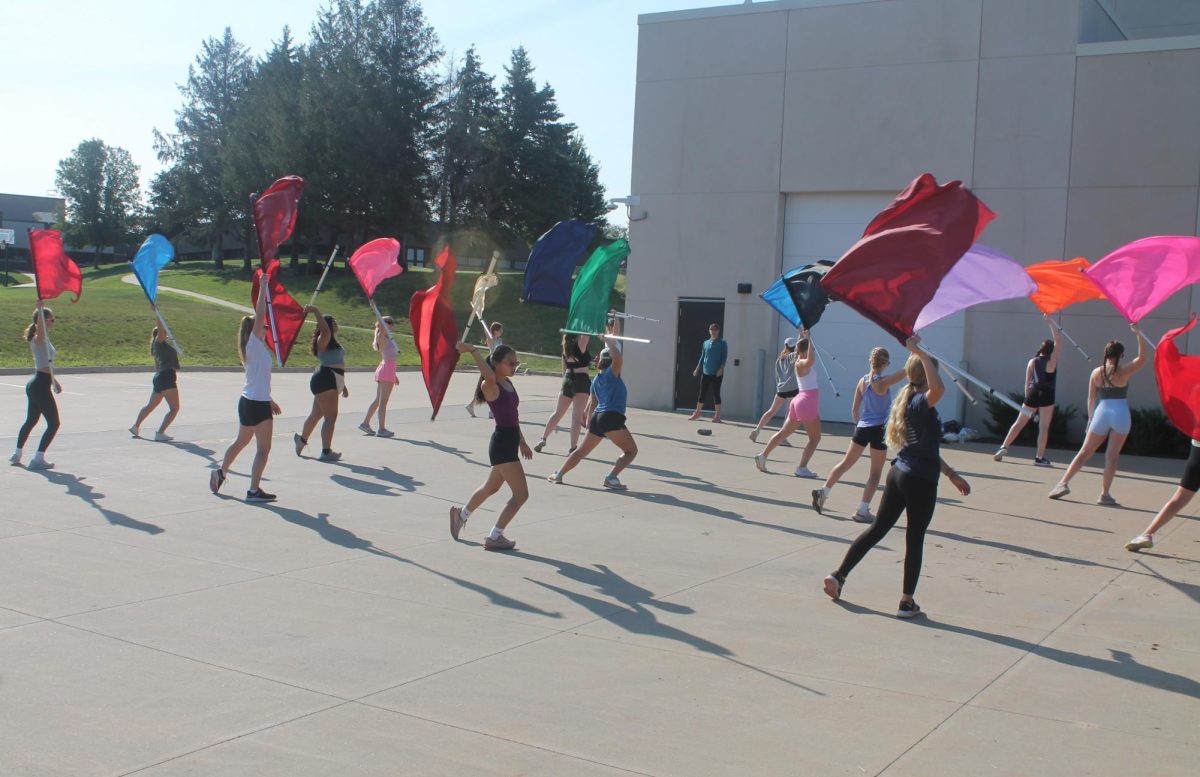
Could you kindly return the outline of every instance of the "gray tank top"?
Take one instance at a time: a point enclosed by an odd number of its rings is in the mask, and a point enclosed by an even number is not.
[[[1097,400],[1120,399],[1127,399],[1128,386],[1099,386],[1097,390]]]
[[[318,354],[318,359],[321,366],[334,366],[344,364],[346,357],[346,350],[342,348],[324,350]]]

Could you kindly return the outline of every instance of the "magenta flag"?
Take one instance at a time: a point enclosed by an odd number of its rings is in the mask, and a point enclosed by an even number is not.
[[[1094,264],[1085,271],[1088,276],[1118,310],[1131,322],[1138,322],[1177,291],[1190,284],[1200,281],[1200,238],[1187,236],[1156,236],[1141,239],[1120,247]]]
[[[820,283],[832,299],[840,300],[865,317],[877,323],[902,343],[913,334],[917,317],[933,298],[945,276],[969,249],[995,214],[958,180],[939,185],[931,174],[925,172],[915,180],[884,210],[873,219],[858,242],[847,251],[824,276]]]
[[[357,250],[348,261],[350,267],[368,298],[373,298],[376,289],[381,282],[404,272],[404,267],[398,261],[401,244],[396,238],[379,238],[366,243]]]
[[[973,305],[1028,296],[1037,289],[1037,285],[1021,265],[1012,258],[995,249],[976,243],[953,266],[943,279],[932,299],[921,311],[915,322],[914,329],[920,329]]]

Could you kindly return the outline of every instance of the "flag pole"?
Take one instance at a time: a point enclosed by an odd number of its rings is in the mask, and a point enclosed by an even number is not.
[[[392,333],[387,327],[383,320],[383,318],[373,298],[368,297],[368,301],[371,308],[382,331],[386,334],[389,341],[398,349]]]
[[[1050,320],[1054,326],[1084,357],[1087,361],[1092,362],[1091,358],[1084,350],[1059,323],[1052,318]],[[1059,313],[1061,317],[1061,309]]]
[[[817,359],[826,375],[827,380],[829,381],[835,393],[835,397],[840,397],[840,393],[824,360],[821,353],[821,349],[816,347],[816,345],[810,341],[810,343],[814,349]]]
[[[167,335],[167,339],[171,342],[172,346],[177,352],[179,356],[183,356],[184,352],[182,348],[175,339],[165,319],[155,303],[150,304],[160,325]]]
[[[283,366],[273,306],[269,286],[270,282],[257,223],[254,217],[254,206],[258,198],[258,194],[250,194],[252,222],[254,220],[256,242],[260,253],[260,263],[262,279],[260,287],[260,293],[265,294],[266,298],[269,326],[276,359],[276,363],[279,368]]]
[[[467,342],[467,336],[472,324],[478,318],[483,323],[480,317],[482,306],[477,307],[472,304],[472,311],[464,328],[461,338],[463,342]],[[497,262],[499,257],[499,251],[493,251],[491,259],[487,270],[482,277],[493,274]]]
[[[1156,344],[1146,335],[1139,329],[1138,332],[1139,335],[1145,342],[1150,348],[1152,352],[1156,352],[1157,348]]]
[[[339,250],[340,246],[335,244],[332,252],[327,262],[311,297],[309,306],[314,305],[318,294],[333,262]]]
[[[618,340],[643,343],[649,343],[653,341],[648,339],[626,336],[620,336],[602,333],[589,332],[565,328],[558,330],[563,334],[571,334],[603,338],[608,337]]]
[[[963,378],[974,383],[991,396],[1009,406],[1019,413],[1028,417],[1032,417],[1033,413],[1022,406],[1017,404],[1006,395],[997,392],[987,383],[954,365],[944,358],[938,355],[921,343],[918,347],[928,355],[937,360],[941,366]]]

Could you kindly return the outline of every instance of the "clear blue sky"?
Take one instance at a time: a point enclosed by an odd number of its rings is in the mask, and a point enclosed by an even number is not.
[[[0,192],[41,195],[53,190],[56,165],[83,139],[95,137],[128,150],[140,167],[143,190],[160,167],[152,149],[152,130],[171,131],[181,97],[178,91],[205,38],[220,36],[226,26],[259,57],[289,24],[296,38],[304,42],[323,0],[189,0],[179,3],[143,0],[61,0],[53,4],[17,3],[6,9],[0,56],[6,75]],[[500,79],[511,50],[521,44],[529,51],[539,82],[551,83],[566,119],[577,124],[600,170],[609,198],[629,194],[638,14],[740,3],[736,0],[426,0],[421,4],[447,55],[457,57],[474,44],[488,72]]]

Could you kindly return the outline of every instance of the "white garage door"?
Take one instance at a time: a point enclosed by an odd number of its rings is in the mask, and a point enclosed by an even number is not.
[[[788,194],[786,200],[782,264],[785,270],[822,259],[836,260],[860,238],[867,223],[895,197],[896,192],[843,192],[812,194]],[[833,303],[827,309],[813,334],[833,382],[841,394],[837,397],[821,366],[821,418],[832,421],[850,422],[853,392],[858,379],[866,372],[868,354],[873,347],[884,346],[890,351],[895,369],[903,365],[902,346],[875,324],[841,304]],[[921,333],[926,342],[941,355],[960,364],[962,359],[965,314],[960,313],[941,321]],[[792,335],[789,323],[780,318],[778,343]],[[945,418],[962,416],[956,406],[953,414],[942,411]]]

